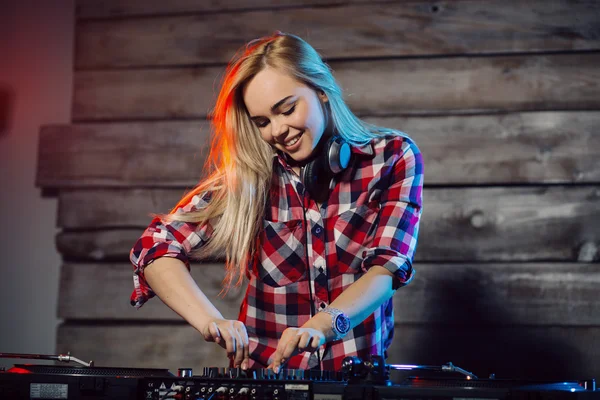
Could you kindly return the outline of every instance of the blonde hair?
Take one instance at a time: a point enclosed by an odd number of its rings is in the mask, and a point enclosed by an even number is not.
[[[400,132],[375,126],[358,119],[350,110],[342,98],[342,91],[333,76],[331,70],[314,48],[297,36],[278,32],[272,35],[252,41],[237,53],[227,67],[212,115],[212,140],[210,152],[205,167],[209,176],[184,196],[170,214],[159,216],[165,220],[175,220],[187,222],[202,223],[212,219],[214,230],[209,240],[192,254],[196,258],[226,257],[226,275],[223,283],[225,289],[229,289],[233,281],[240,285],[248,269],[248,265],[256,255],[257,238],[262,226],[262,221],[271,183],[274,149],[261,138],[257,127],[249,118],[243,99],[243,86],[263,69],[269,67],[288,73],[299,81],[316,90],[324,92],[328,99],[328,112],[334,131],[352,145],[363,145],[379,134],[404,135]],[[177,209],[190,201],[193,196],[210,194],[207,206],[189,213],[174,213]]]

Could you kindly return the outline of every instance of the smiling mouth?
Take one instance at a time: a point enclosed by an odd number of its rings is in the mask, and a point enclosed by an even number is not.
[[[283,146],[286,147],[291,147],[295,145],[300,139],[302,136],[304,132],[303,132],[298,135],[290,140],[287,141],[283,143]]]
[[[285,146],[291,146],[298,142],[300,138],[299,136],[298,136],[293,139],[287,142],[285,142]]]

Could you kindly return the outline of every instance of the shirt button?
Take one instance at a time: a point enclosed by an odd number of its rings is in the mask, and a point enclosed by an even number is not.
[[[317,227],[316,226],[315,231],[316,234],[320,234],[322,230],[321,227]]]
[[[324,270],[323,267],[320,267],[318,268],[319,272],[323,273]]]
[[[320,307],[322,309],[326,308],[326,304],[323,302],[321,302]]]

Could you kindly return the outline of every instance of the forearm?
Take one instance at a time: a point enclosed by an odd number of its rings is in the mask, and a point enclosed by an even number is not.
[[[146,280],[152,289],[161,300],[183,318],[191,325],[199,331],[203,329],[211,318],[224,318],[221,314],[204,294],[193,279],[183,262],[175,258],[166,257],[162,257],[157,259],[143,270]]]
[[[341,310],[349,316],[352,328],[361,323],[383,303],[391,297],[395,291],[392,287],[393,279],[392,273],[385,268],[380,266],[373,266],[361,277],[340,294],[329,306]],[[331,315],[324,313],[318,313],[303,326],[317,329],[324,333],[328,341],[334,336],[331,327]]]

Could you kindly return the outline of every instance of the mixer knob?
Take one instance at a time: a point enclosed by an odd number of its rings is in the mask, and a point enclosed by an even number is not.
[[[226,387],[222,386],[215,391],[217,398],[217,399],[221,400],[225,400],[227,397],[227,393],[228,391]]]
[[[237,396],[238,399],[243,400],[249,399],[249,392],[250,392],[249,388],[245,387],[243,387],[238,391]]]

